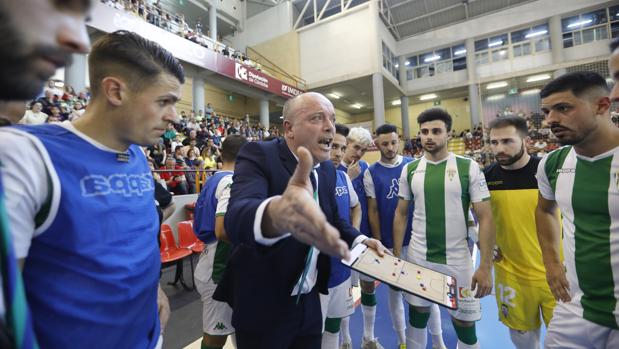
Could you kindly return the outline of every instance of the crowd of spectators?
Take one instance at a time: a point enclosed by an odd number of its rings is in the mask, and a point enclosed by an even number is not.
[[[76,93],[72,87],[61,82],[50,80],[44,89],[43,96],[39,98],[24,104],[25,111],[24,115],[20,121],[23,124],[38,124],[56,122],[61,122],[67,120],[72,121],[82,116],[90,98],[90,94],[89,90]]]
[[[162,9],[161,5],[159,0],[154,1],[150,0],[100,0],[106,5],[132,14],[146,21],[151,24],[170,32],[239,62],[262,72],[269,74],[260,64],[252,60],[244,53],[231,47],[221,44],[221,36],[214,42],[210,37],[210,30],[203,31],[203,24],[201,18],[198,17],[192,27],[186,20],[184,14],[180,13],[171,14]]]

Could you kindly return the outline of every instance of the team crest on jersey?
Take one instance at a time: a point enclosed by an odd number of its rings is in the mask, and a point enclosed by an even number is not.
[[[446,170],[447,176],[448,174],[449,181],[452,181],[456,175],[456,170],[452,168]]]
[[[398,196],[399,186],[399,179],[395,178],[393,180],[392,178],[392,183],[389,189],[389,192],[387,196],[387,199],[393,199],[393,198]]]

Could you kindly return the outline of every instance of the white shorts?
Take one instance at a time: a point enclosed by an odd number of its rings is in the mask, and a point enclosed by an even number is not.
[[[608,349],[619,348],[619,330],[609,328],[589,321],[583,318],[574,311],[570,311],[570,307],[575,307],[574,305],[558,302],[554,310],[553,316],[548,327],[544,345],[544,349]]]
[[[360,273],[355,270],[352,270],[351,268],[351,286],[355,287],[359,287],[360,277]]]
[[[455,277],[457,281],[458,289],[458,310],[447,309],[453,318],[463,321],[479,321],[481,318],[481,311],[480,300],[474,297],[474,293],[470,289],[472,277],[474,272],[472,263],[465,265],[447,265],[429,262],[421,259],[410,258],[409,261],[435,271],[440,272]],[[405,298],[408,303],[413,306],[424,307],[428,307],[435,303],[429,301],[423,298],[407,293],[405,293]]]
[[[201,297],[203,304],[203,332],[210,335],[228,335],[234,333],[234,329],[231,324],[232,314],[232,308],[226,303],[217,301],[212,298],[216,287],[217,286],[212,279],[213,263],[217,242],[206,245],[204,250],[201,254],[194,275],[196,288]]]
[[[329,318],[343,318],[352,315],[354,311],[354,302],[351,283],[351,279],[350,277],[340,284],[332,288],[329,288],[329,294],[327,295],[320,294],[321,307],[323,318],[323,324],[327,317]]]

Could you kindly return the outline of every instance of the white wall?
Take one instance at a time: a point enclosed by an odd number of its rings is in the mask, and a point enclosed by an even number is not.
[[[299,29],[300,65],[301,77],[306,80],[309,88],[315,88],[321,86],[365,76],[381,71],[382,61],[377,60],[381,52],[376,31],[376,18],[372,15],[368,5],[364,4],[354,8],[348,12],[333,17],[309,26]]]
[[[262,12],[250,18],[246,18],[245,27],[243,31],[229,38],[231,42],[231,46],[243,51],[247,46],[251,46],[262,43],[291,31],[293,26],[292,3],[287,1]]]
[[[467,70],[460,70],[454,72],[438,74],[432,77],[420,78],[407,81],[405,86],[406,94],[409,95],[413,95],[439,90],[449,89],[467,85],[468,81],[468,77]]]
[[[240,0],[208,0],[207,3],[211,4],[215,3],[217,7],[218,14],[225,14],[230,17],[236,19],[239,24],[242,20],[243,13],[242,8],[244,6]],[[201,2],[200,0],[196,2]],[[208,18],[205,20],[208,21]]]
[[[602,40],[567,48],[563,49],[564,60],[565,62],[581,60],[583,59],[601,56],[605,59],[607,59],[609,54],[609,48],[610,40]]]
[[[537,67],[552,66],[552,56],[550,52],[538,54],[516,57],[512,60],[507,60],[489,64],[477,65],[477,76],[482,79],[508,74],[515,74],[522,71],[533,69]]]
[[[555,15],[560,15],[575,12],[602,4],[609,4],[608,0],[538,0],[484,16],[418,35],[398,42],[396,54],[400,55],[421,52],[431,49],[447,46],[457,42],[461,42],[468,38],[480,38],[487,35],[503,32],[519,26],[549,18]]]

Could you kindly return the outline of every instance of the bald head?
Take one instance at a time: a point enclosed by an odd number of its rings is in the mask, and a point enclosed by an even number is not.
[[[315,92],[307,92],[296,96],[286,101],[283,108],[283,116],[285,121],[293,122],[294,118],[298,113],[299,109],[309,104],[317,102],[321,104],[326,104],[333,109],[332,103],[323,95],[319,93]]]

